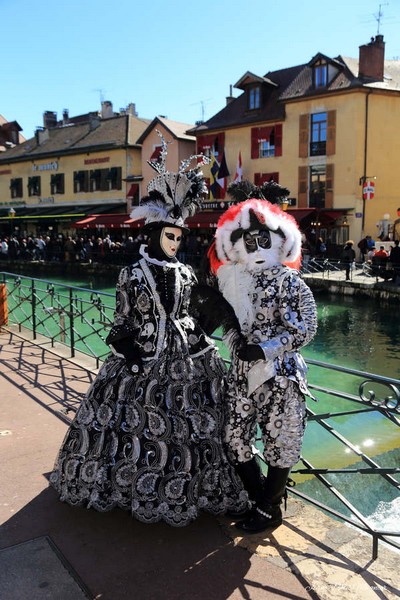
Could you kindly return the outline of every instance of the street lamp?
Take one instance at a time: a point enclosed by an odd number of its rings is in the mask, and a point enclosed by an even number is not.
[[[8,214],[10,221],[10,235],[12,235],[13,231],[13,220],[15,216],[16,212],[13,207],[11,207],[8,212]]]

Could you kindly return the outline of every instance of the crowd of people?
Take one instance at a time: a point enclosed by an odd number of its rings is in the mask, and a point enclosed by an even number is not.
[[[140,246],[145,242],[145,235],[141,232],[118,239],[110,234],[103,236],[90,234],[66,236],[62,234],[52,235],[10,235],[1,237],[0,260],[44,261],[66,263],[78,262],[91,264],[98,262],[121,265],[129,264],[137,258]],[[370,266],[374,274],[382,275],[386,280],[400,281],[400,249],[398,240],[393,241],[388,252],[383,245],[377,245],[371,235],[367,235],[357,243],[358,253],[353,240],[348,240],[336,258],[343,263],[347,281],[351,276],[351,270],[357,260]],[[212,234],[192,232],[183,237],[179,251],[179,260],[190,263],[194,268],[199,268],[212,240]],[[323,260],[327,257],[327,247],[322,237],[314,235],[307,236],[302,232],[302,266],[307,267],[310,259]]]
[[[110,264],[130,264],[138,255],[139,249],[146,239],[140,231],[137,235],[119,239],[115,239],[108,234],[102,237],[98,235],[73,235],[66,236],[61,234],[53,235],[28,235],[24,236],[12,235],[1,237],[0,260],[14,260],[35,261],[64,262],[68,263],[79,262],[92,264],[98,262]],[[179,253],[180,260],[189,262],[195,267],[199,265],[211,241],[211,236],[203,234],[191,233],[183,238]]]
[[[362,263],[366,263],[370,267],[373,274],[382,276],[386,280],[397,282],[400,281],[400,243],[398,239],[391,242],[389,250],[386,250],[384,245],[378,244],[378,249],[375,240],[369,235],[364,236],[357,245],[360,252],[360,259]]]

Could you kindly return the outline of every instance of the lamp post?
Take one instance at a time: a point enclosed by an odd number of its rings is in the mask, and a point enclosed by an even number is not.
[[[12,235],[13,231],[13,220],[15,216],[16,212],[13,207],[11,207],[8,212],[8,214],[10,221],[10,236]]]
[[[359,178],[359,183],[362,187],[362,226],[361,224],[362,232],[362,236],[364,236],[365,218],[366,200],[371,200],[374,198],[375,188],[375,184],[376,176],[367,176],[365,175]]]

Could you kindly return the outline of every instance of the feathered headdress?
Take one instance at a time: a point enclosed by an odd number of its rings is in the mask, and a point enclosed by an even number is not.
[[[177,173],[166,171],[167,143],[162,134],[156,130],[161,139],[162,148],[159,161],[149,160],[148,163],[159,175],[150,181],[147,187],[148,194],[141,199],[138,207],[133,208],[130,217],[134,219],[145,219],[145,226],[167,225],[185,228],[185,220],[199,211],[202,196],[208,192],[203,175],[200,169],[202,165],[210,162],[208,158],[202,155],[192,155],[188,159],[181,161],[179,169]],[[189,168],[192,161],[200,159],[195,168]]]
[[[256,185],[247,180],[243,180],[243,181],[231,183],[227,188],[227,192],[235,202],[235,203],[244,201],[251,198],[267,200],[272,204],[278,204],[288,197],[291,191],[272,180],[265,182],[259,186]]]

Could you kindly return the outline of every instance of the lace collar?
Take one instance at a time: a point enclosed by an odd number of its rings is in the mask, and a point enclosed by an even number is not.
[[[168,260],[161,261],[155,258],[150,257],[147,252],[146,250],[147,246],[143,245],[139,248],[139,252],[144,259],[148,262],[162,267],[171,268],[177,268],[182,265],[181,264],[177,259],[170,261],[166,261]]]

